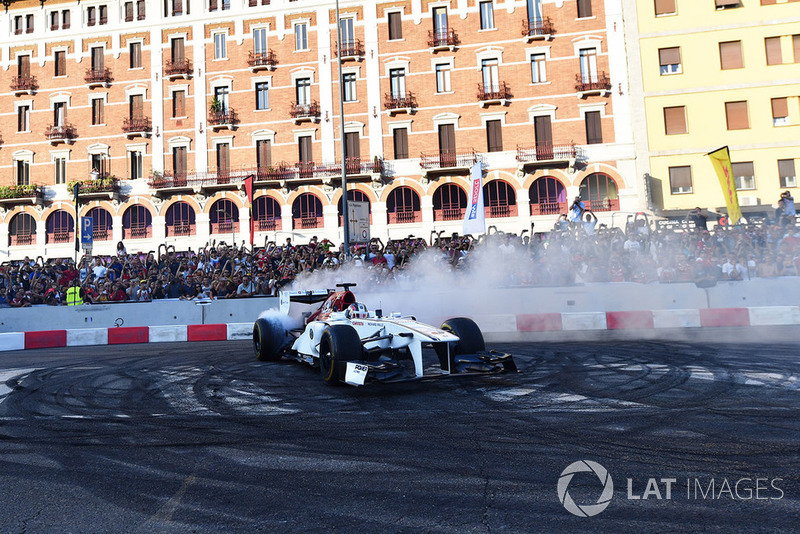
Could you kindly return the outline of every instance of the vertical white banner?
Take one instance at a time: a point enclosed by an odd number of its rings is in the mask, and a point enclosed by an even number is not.
[[[471,169],[471,187],[469,193],[468,203],[463,224],[463,234],[481,234],[485,233],[485,220],[484,201],[482,183],[482,167],[480,162],[476,162]]]

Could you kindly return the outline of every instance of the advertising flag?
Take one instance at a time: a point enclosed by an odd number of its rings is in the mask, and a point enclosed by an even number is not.
[[[707,154],[716,173],[720,183],[725,199],[728,214],[729,224],[736,224],[742,217],[741,210],[739,204],[735,181],[728,147],[726,146]]]
[[[254,241],[254,235],[255,223],[253,211],[253,185],[254,175],[248,175],[244,181],[245,191],[247,196],[250,212],[250,244],[251,249]]]
[[[471,169],[471,185],[469,195],[468,203],[463,223],[463,234],[480,234],[485,233],[485,221],[484,200],[482,184],[482,166],[480,162],[476,162]]]

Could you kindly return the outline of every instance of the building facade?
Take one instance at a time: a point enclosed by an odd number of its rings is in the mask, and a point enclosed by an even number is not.
[[[578,194],[609,225],[643,206],[641,173],[637,175],[621,0],[473,0],[341,1],[338,28],[334,1],[252,0],[76,0],[12,1],[0,15],[0,34],[7,33],[0,49],[0,137],[0,248],[9,258],[73,256],[76,213],[73,190],[78,183],[78,216],[93,218],[94,253],[111,253],[120,240],[131,250],[153,250],[165,243],[184,251],[213,242],[249,242],[252,221],[254,243],[308,240],[312,235],[341,242],[341,164],[348,174],[348,198],[369,202],[372,236],[384,239],[458,232],[467,202],[469,170],[476,161],[483,166],[487,225],[511,232],[548,230]],[[339,49],[341,53],[344,135],[341,140]],[[244,190],[244,177],[254,175],[252,206]]]
[[[637,13],[638,23],[629,23],[629,30],[639,35],[629,40],[631,55],[638,45],[637,59],[641,64],[641,80],[632,85],[636,100],[640,90],[646,116],[634,121],[638,139],[647,139],[636,150],[643,155],[639,172],[649,176],[649,191],[654,210],[662,215],[680,217],[696,206],[725,213],[725,201],[719,182],[705,154],[723,146],[729,146],[740,203],[744,216],[773,215],[781,190],[795,191],[800,127],[800,69],[800,3],[795,0],[626,0],[626,12]]]

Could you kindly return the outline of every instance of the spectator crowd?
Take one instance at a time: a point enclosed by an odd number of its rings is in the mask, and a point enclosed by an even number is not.
[[[120,241],[115,255],[81,259],[76,263],[71,259],[58,258],[5,262],[0,268],[0,307],[151,301],[163,299],[212,299],[274,296],[278,290],[294,281],[345,267],[360,272],[361,283],[382,285],[405,281],[412,283],[434,270],[447,274],[486,269],[488,281],[504,286],[534,285],[547,286],[597,282],[694,282],[712,284],[720,281],[800,275],[800,233],[793,214],[779,213],[774,219],[707,230],[708,217],[697,208],[682,222],[666,225],[652,221],[644,214],[630,215],[622,228],[604,226],[578,202],[547,232],[512,234],[492,231],[476,240],[469,236],[434,237],[430,242],[414,237],[383,243],[379,240],[351,246],[349,255],[329,241],[312,238],[309,243],[295,244],[289,239],[279,245],[271,243],[264,247],[208,246],[199,251],[178,251],[163,245],[158,252],[128,253]]]

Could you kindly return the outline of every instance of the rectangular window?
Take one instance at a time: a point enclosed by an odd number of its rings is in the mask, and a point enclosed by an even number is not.
[[[692,193],[692,175],[690,166],[680,166],[676,167],[669,167],[669,176],[671,195]]]
[[[734,176],[736,188],[738,190],[750,190],[755,189],[754,166],[752,162],[739,162],[735,163],[732,163],[732,168]]]
[[[503,150],[502,131],[502,124],[500,120],[487,120],[486,124],[487,148],[487,152],[499,152]]]
[[[531,54],[531,67],[532,83],[542,83],[547,81],[546,70],[546,55],[542,53],[543,54]]]
[[[800,35],[792,35],[793,53],[793,59],[794,63],[800,63]]]
[[[146,5],[145,0],[137,0],[136,4],[137,12],[137,20],[144,20],[146,17]]]
[[[209,11],[212,12],[216,11],[218,8],[218,0],[209,0]]]
[[[297,105],[306,105],[310,104],[310,90],[311,82],[310,78],[298,78],[296,81],[296,93]]]
[[[171,0],[172,8],[172,16],[182,16],[184,13],[183,4],[183,0]],[[188,0],[187,1],[187,15],[188,13]]]
[[[215,59],[222,59],[226,58],[226,33],[214,33]]]
[[[659,49],[660,74],[663,75],[676,74],[681,72],[681,60],[680,47],[672,47],[668,48]]]
[[[256,83],[255,87],[256,97],[256,110],[262,110],[269,109],[269,100],[268,96],[269,84],[265,82]]]
[[[393,131],[393,139],[394,159],[408,159],[409,155],[408,146],[408,132],[407,128],[395,128]]]
[[[171,59],[174,64],[183,64],[185,60],[185,45],[183,37],[171,38]]]
[[[63,127],[66,122],[66,102],[55,102],[53,110],[54,110],[54,126]]]
[[[356,160],[360,159],[360,137],[358,132],[346,132],[345,135],[345,159]]]
[[[499,92],[499,61],[496,59],[485,59],[481,61],[481,69],[483,84],[483,88],[485,92],[492,92],[496,93]]]
[[[87,25],[90,26],[94,26],[96,23],[96,8],[91,6],[87,8]]]
[[[132,179],[139,179],[143,177],[143,170],[142,151],[128,151],[129,157],[129,177]]]
[[[104,71],[104,47],[91,47],[91,69],[94,71]]]
[[[402,25],[401,12],[392,12],[388,14],[389,40],[395,40],[402,39]]]
[[[142,42],[132,42],[129,44],[130,66],[131,69],[138,68],[142,67]]]
[[[665,129],[665,134],[668,135],[683,134],[688,133],[685,111],[685,106],[678,106],[674,107],[666,107],[663,109]]]
[[[229,106],[229,89],[226,85],[221,87],[214,87],[214,98],[216,98],[218,102],[222,113],[227,113]]]
[[[54,159],[55,175],[55,184],[62,184],[66,183],[66,158],[62,157],[58,157]]]
[[[603,143],[601,119],[601,111],[587,111],[584,116],[587,144],[599,144]]]
[[[493,1],[483,1],[479,3],[480,19],[480,28],[483,30],[490,29],[494,29],[493,5]]]
[[[69,29],[70,27],[70,10],[62,10],[62,29]]]
[[[267,41],[266,28],[259,28],[253,30],[254,47],[254,54],[264,54],[268,52]]]
[[[15,163],[16,169],[17,185],[30,185],[30,163],[26,161],[18,160]]]
[[[51,31],[55,31],[59,29],[60,23],[60,16],[58,11],[54,11],[50,13],[50,29]]]
[[[405,68],[399,68],[397,69],[390,69],[390,89],[392,98],[403,98],[406,96],[405,73]]]
[[[15,16],[14,21],[14,35],[18,35],[23,33],[22,21],[23,22],[22,16]]]
[[[794,159],[786,159],[782,160],[778,160],[778,166],[780,181],[780,188],[796,187],[796,183],[795,164]]]
[[[736,102],[726,102],[725,105],[726,119],[727,129],[730,130],[750,129],[749,121],[747,101],[738,101]]]
[[[144,110],[143,95],[131,95],[129,98],[129,114],[130,118],[135,119],[142,119],[144,115]]]
[[[54,77],[66,76],[66,51],[54,51]]]
[[[129,1],[124,3],[124,18],[125,22],[132,22],[134,19],[134,5],[132,1]]]
[[[307,50],[308,48],[307,27],[306,23],[297,23],[294,28],[295,32],[295,50]]]
[[[766,61],[767,65],[783,64],[781,48],[781,37],[767,37],[765,41]]]
[[[104,102],[102,98],[96,98],[91,100],[92,116],[92,125],[99,125],[103,124],[104,118],[103,114]]]
[[[592,5],[591,0],[577,0],[577,17],[580,18],[593,17],[592,9]]]
[[[172,118],[184,117],[186,116],[185,105],[185,98],[186,94],[185,90],[177,90],[172,92],[173,99],[172,108]]]
[[[218,174],[229,174],[230,170],[230,145],[227,143],[220,143],[216,145],[216,160],[217,170]]]
[[[17,107],[18,119],[18,132],[28,132],[30,125],[30,105],[22,105]]]
[[[303,162],[309,162],[313,161],[312,142],[312,136],[302,136],[298,138],[298,161]]]
[[[343,78],[344,101],[347,102],[356,102],[356,73],[345,73],[342,78]]]
[[[740,7],[740,0],[715,0],[715,6],[717,10],[732,8]]]
[[[595,83],[598,81],[597,62],[597,52],[596,48],[588,48],[586,49],[580,49],[579,54],[581,73],[581,79],[582,83]]]
[[[780,98],[771,98],[771,105],[773,121],[773,126],[780,126],[789,124],[788,98],[784,97]]]
[[[451,91],[450,77],[450,64],[439,64],[435,66],[436,76],[436,89],[437,93],[443,93]]]
[[[18,56],[17,61],[17,72],[18,76],[23,77],[28,77],[31,75],[30,66],[30,55],[24,55],[22,56]]]
[[[340,18],[340,31],[342,42],[342,48],[347,47],[352,48],[355,42],[354,27],[354,18],[349,17],[345,18]]]
[[[99,25],[103,25],[107,24],[108,20],[108,15],[107,17],[108,10],[106,5],[101,5],[98,10],[99,14]]]
[[[434,32],[437,39],[446,39],[448,31],[448,26],[447,7],[436,7],[432,9],[433,26]]]
[[[742,54],[741,41],[731,41],[727,42],[719,42],[720,65],[722,70],[726,70],[743,68],[743,58]]]
[[[176,178],[185,178],[187,170],[187,151],[186,147],[173,147],[172,151],[173,155],[173,173]]]
[[[256,140],[257,164],[258,168],[263,169],[268,167],[272,165],[271,148],[271,140]]]
[[[34,31],[34,16],[31,14],[27,15],[26,16],[26,33],[33,33]]]

